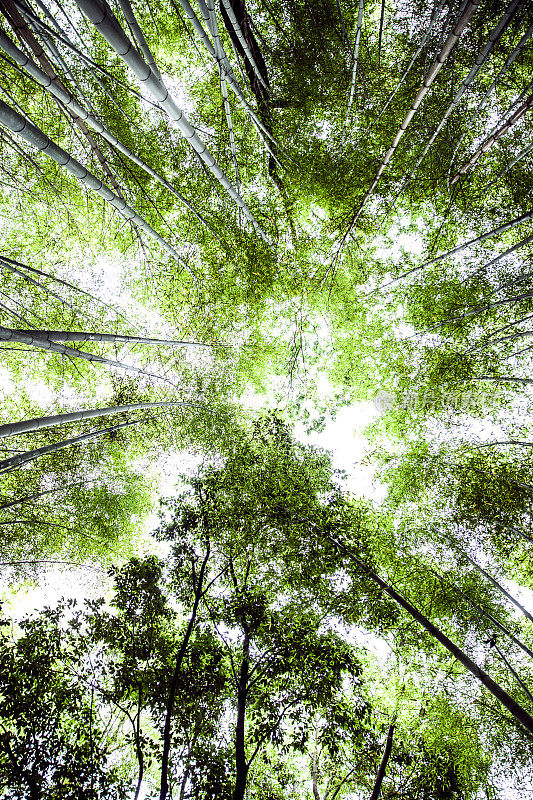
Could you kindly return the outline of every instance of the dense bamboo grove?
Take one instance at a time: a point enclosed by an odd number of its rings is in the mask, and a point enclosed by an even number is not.
[[[6,800],[195,799],[260,800],[504,800],[530,797],[533,760],[533,439],[532,412],[533,260],[533,9],[528,0],[435,0],[219,0],[0,0],[0,332],[2,407],[0,434],[2,613],[0,643],[0,796]],[[354,467],[350,491],[327,451],[301,443],[348,409],[372,412],[362,463]],[[20,602],[26,590],[39,608],[29,614]],[[46,595],[51,573],[62,582],[60,593]],[[375,496],[364,496],[363,481],[371,472]]]

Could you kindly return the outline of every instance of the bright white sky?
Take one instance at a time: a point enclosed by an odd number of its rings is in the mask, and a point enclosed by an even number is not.
[[[350,406],[341,408],[335,419],[327,424],[323,432],[306,435],[304,427],[300,424],[295,427],[295,434],[302,443],[308,443],[322,448],[332,453],[333,468],[346,470],[347,479],[344,485],[348,491],[358,496],[364,496],[374,500],[381,500],[385,495],[385,488],[374,481],[374,471],[371,466],[360,463],[369,448],[363,433],[364,429],[379,416],[375,406],[372,402],[359,402]]]

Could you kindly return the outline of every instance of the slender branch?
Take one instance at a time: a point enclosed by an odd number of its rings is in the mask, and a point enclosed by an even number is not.
[[[376,777],[375,783],[369,800],[379,800],[381,788],[392,749],[395,726],[395,720],[389,727],[389,728],[385,747],[380,765]]]

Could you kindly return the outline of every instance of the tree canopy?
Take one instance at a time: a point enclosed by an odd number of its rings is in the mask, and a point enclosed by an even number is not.
[[[476,800],[525,796],[533,754],[533,561],[531,423],[533,199],[533,12],[528,0],[411,0],[148,0],[0,0],[0,333],[2,405],[0,420],[0,513],[3,616],[0,634],[0,790],[7,799],[155,798],[257,800]],[[307,443],[306,436],[326,430],[341,409],[369,409],[363,465],[380,491],[350,490],[328,452]],[[32,587],[40,607],[28,615],[13,608],[20,587]],[[44,580],[52,570],[64,583],[63,599],[42,601]],[[95,576],[84,597],[72,598],[83,570]]]

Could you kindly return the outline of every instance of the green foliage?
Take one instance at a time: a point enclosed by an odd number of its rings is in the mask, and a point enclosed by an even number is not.
[[[117,195],[111,204],[10,128],[5,117],[0,134],[2,424],[105,406],[174,401],[182,406],[118,412],[106,418],[54,424],[0,438],[0,524],[5,585],[42,578],[45,563],[65,562],[110,572],[115,594],[76,606],[64,601],[5,633],[0,649],[0,785],[6,798],[159,797],[161,763],[169,752],[168,777],[175,797],[275,800],[329,800],[372,795],[388,731],[396,725],[380,796],[394,800],[473,800],[483,791],[492,800],[502,773],[531,769],[531,742],[486,689],[473,689],[459,662],[450,662],[420,614],[473,657],[524,710],[531,709],[531,621],[523,598],[512,605],[515,586],[533,587],[530,412],[532,287],[531,282],[531,152],[527,152],[533,56],[528,3],[506,8],[493,0],[472,4],[366,0],[359,29],[359,3],[334,0],[230,0],[255,67],[219,3],[209,21],[193,6],[219,58],[213,59],[183,5],[163,0],[132,8],[168,90],[200,136],[193,147],[152,98],[77,5],[44,2],[26,7],[5,2],[0,28],[85,110],[74,113],[7,56],[2,59],[2,98]],[[241,408],[255,391],[315,432],[343,404],[374,400],[377,420],[366,434],[387,496],[380,505],[346,493],[327,453],[299,444],[278,409],[252,418]],[[201,463],[167,502],[154,542],[143,534],[163,473],[186,450]],[[112,10],[128,39],[136,35],[121,4]],[[360,641],[378,641],[389,655],[373,661]],[[48,447],[19,470],[8,459]],[[247,207],[237,209],[213,158]],[[55,446],[106,427],[105,433],[58,450]],[[145,221],[133,223],[117,212],[125,202]],[[124,145],[121,152],[103,136],[102,124]],[[462,31],[457,27],[465,9],[474,11]],[[124,147],[147,165],[131,162]]]

